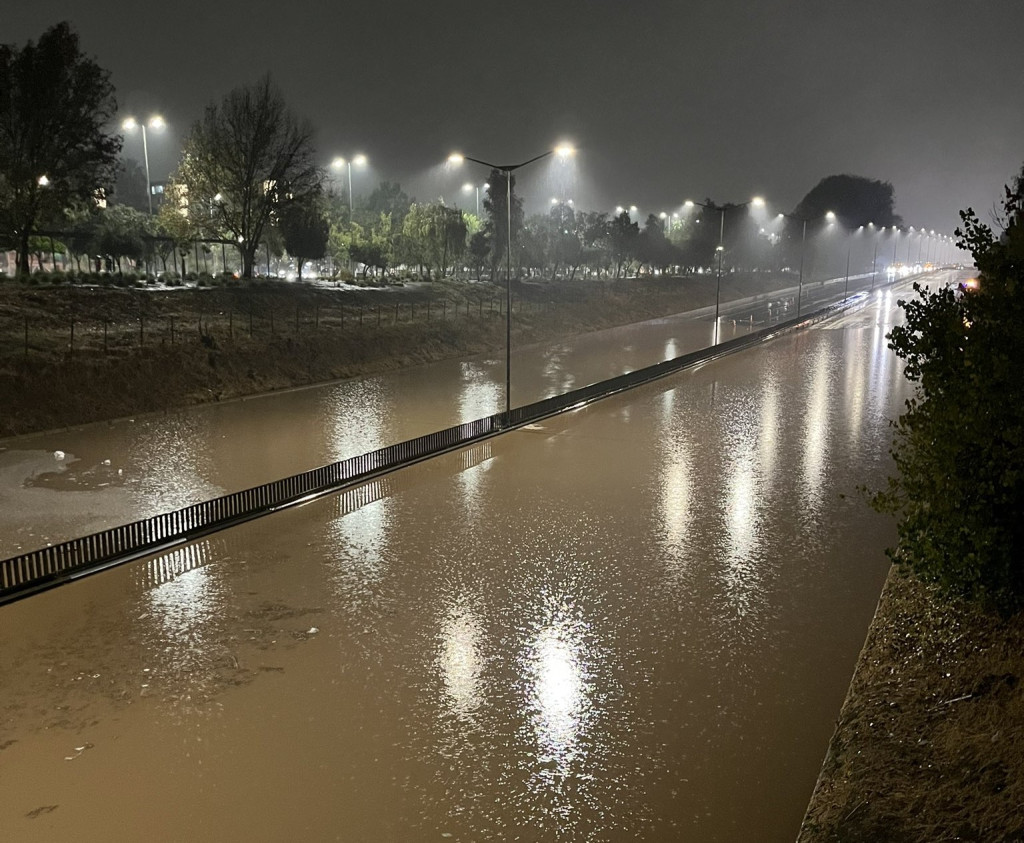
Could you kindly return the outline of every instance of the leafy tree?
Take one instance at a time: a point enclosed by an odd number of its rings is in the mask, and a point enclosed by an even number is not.
[[[479,279],[482,267],[487,264],[492,251],[490,240],[485,230],[478,230],[471,235],[469,239],[468,252],[474,266],[475,272],[475,277]]]
[[[267,75],[253,85],[234,89],[218,105],[208,106],[202,119],[194,125],[184,147],[181,165],[173,181],[186,202],[190,215],[203,230],[216,236],[228,236],[239,243],[243,277],[252,278],[256,251],[281,201],[288,200],[302,201],[320,192],[325,174],[316,165],[312,125],[307,121],[299,121],[288,108]]]
[[[579,259],[586,263],[588,267],[599,273],[606,270],[612,261],[610,243],[610,222],[606,213],[590,212],[584,212],[576,214],[577,228],[582,246],[582,253]]]
[[[616,266],[615,278],[619,278],[624,268],[636,258],[640,232],[638,223],[631,221],[628,211],[623,211],[610,221],[608,232],[609,245],[613,261]]]
[[[29,240],[37,224],[59,220],[65,208],[76,200],[87,202],[112,185],[121,139],[104,131],[116,112],[115,94],[107,72],[80,51],[78,37],[65,21],[49,28],[36,43],[30,42],[20,49],[13,45],[0,45],[0,231],[10,232],[16,237],[19,274],[29,271]]]
[[[889,333],[890,346],[906,363],[905,376],[916,385],[916,393],[895,425],[894,457],[899,474],[872,500],[877,509],[898,515],[899,543],[889,556],[947,591],[973,597],[1006,613],[1024,608],[1024,414],[1024,383],[1019,368],[1024,356],[1024,170],[1008,190],[1004,206],[1006,226],[1000,239],[969,210],[961,213],[963,225],[956,231],[961,247],[969,248],[980,271],[978,290],[928,290],[915,283],[916,299],[902,302],[907,322]]]
[[[413,204],[405,216],[402,227],[404,255],[406,262],[426,266],[428,279],[432,270],[436,270],[439,276],[443,277],[451,265],[465,253],[467,232],[466,223],[460,211],[447,207],[440,202],[424,205]]]
[[[641,263],[664,271],[677,260],[677,251],[671,242],[666,237],[664,224],[656,215],[650,214],[647,219],[643,230],[640,234],[638,246],[638,257]]]
[[[95,247],[97,253],[108,257],[117,265],[118,273],[122,271],[122,258],[138,262],[144,259],[147,249],[146,238],[154,232],[148,213],[142,213],[126,205],[116,205],[103,210],[97,217],[99,224],[96,234]]]
[[[894,189],[891,183],[850,175],[832,175],[821,180],[801,201],[793,212],[793,216],[806,220],[815,227],[823,225],[826,213],[832,211],[847,230],[854,230],[859,227],[873,222],[877,226],[899,226],[903,220],[894,213]]]
[[[524,216],[521,199],[515,195],[515,177],[500,170],[492,169],[488,181],[489,188],[484,198],[483,205],[487,217],[484,228],[491,246],[490,262],[492,283],[495,280],[499,267],[505,264],[509,253],[509,236],[511,232],[511,251],[515,252],[523,228]]]
[[[551,275],[554,280],[560,267],[568,267],[571,271],[570,277],[574,277],[575,273],[583,258],[584,248],[583,237],[584,231],[580,217],[569,203],[557,203],[550,208],[549,219],[552,227],[551,234]]]
[[[303,201],[291,199],[282,202],[279,214],[279,226],[283,239],[283,244],[289,255],[296,259],[298,277],[301,281],[303,265],[307,260],[321,260],[326,254],[330,231],[330,227],[322,203],[316,197]]]
[[[382,181],[367,198],[361,207],[356,210],[361,213],[359,221],[366,224],[372,224],[378,220],[381,213],[388,213],[391,217],[393,226],[396,231],[400,228],[405,217],[414,201],[401,188],[399,184],[386,181]]]
[[[158,237],[163,239],[156,240],[158,251],[166,271],[166,257],[173,254],[175,258],[175,271],[177,271],[178,259],[181,259],[182,275],[189,251],[189,246],[200,234],[193,218],[172,203],[166,203],[160,206],[157,217]]]
[[[109,205],[125,205],[141,212],[148,212],[147,183],[145,171],[137,161],[130,159],[118,168],[117,178],[112,195],[107,197]]]
[[[532,275],[536,272],[540,274],[551,261],[550,254],[553,247],[553,228],[550,218],[546,215],[535,215],[526,221],[518,239],[518,248],[513,251],[517,259],[517,275]]]
[[[392,264],[394,259],[394,244],[392,220],[390,214],[382,213],[378,219],[368,230],[357,224],[353,224],[348,250],[352,259],[364,264],[363,278],[366,278],[369,269],[379,269],[384,275]]]

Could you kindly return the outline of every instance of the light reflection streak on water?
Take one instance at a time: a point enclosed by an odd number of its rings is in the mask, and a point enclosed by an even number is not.
[[[442,621],[440,637],[441,641],[438,662],[450,711],[457,719],[470,720],[483,701],[481,686],[481,674],[483,667],[483,627],[480,615],[465,599],[460,599],[449,606]]]
[[[569,346],[562,344],[549,348],[545,357],[545,361],[542,372],[542,379],[547,385],[543,392],[542,398],[550,397],[568,392],[575,388],[576,378],[566,360],[569,354]]]
[[[813,361],[808,368],[809,392],[807,399],[803,445],[803,489],[804,493],[803,512],[811,524],[816,524],[821,509],[823,488],[826,480],[830,434],[829,401],[831,374],[829,349],[823,344],[815,348]]]
[[[492,465],[488,459],[476,465],[466,468],[457,474],[456,481],[460,490],[459,499],[463,504],[468,518],[466,523],[473,525],[482,522],[486,514],[482,507],[484,485],[486,478],[486,474]],[[489,453],[491,443],[485,443],[486,449]]]
[[[864,430],[863,420],[866,409],[869,388],[868,374],[865,370],[869,362],[866,356],[859,351],[860,331],[849,331],[844,335],[845,382],[842,388],[848,408],[844,414],[846,421],[845,427],[850,439],[850,450],[856,451]]]
[[[755,551],[759,540],[759,491],[754,450],[756,440],[749,430],[743,440],[734,444],[733,453],[728,460],[726,472],[726,508],[727,552],[724,585],[736,612],[741,616],[748,614],[751,608],[750,599],[760,579]]]
[[[393,414],[386,390],[379,378],[350,382],[345,389],[333,390],[325,394],[325,407],[321,415],[329,427],[327,438],[330,449],[330,461],[337,461],[379,449],[390,443],[389,420]]]
[[[873,333],[870,357],[871,373],[871,390],[877,412],[881,412],[886,405],[887,397],[895,382],[904,382],[896,375],[902,364],[899,358],[889,350],[887,335],[895,323],[893,316],[902,314],[902,310],[893,311],[893,294],[890,287],[880,296],[881,302],[878,319]]]
[[[663,357],[664,361],[672,360],[679,356],[679,351],[677,345],[676,339],[673,337],[666,342]]]
[[[780,395],[779,375],[775,366],[771,366],[764,382],[761,396],[759,417],[760,429],[757,434],[760,458],[759,470],[764,483],[769,486],[774,482],[776,474],[776,458],[781,444]]]
[[[169,511],[180,509],[197,502],[224,495],[223,489],[204,480],[208,473],[209,445],[203,431],[194,431],[178,425],[169,425],[155,431],[146,446],[146,453],[135,451],[129,458],[144,468],[128,484],[133,498],[137,518],[147,518]]]
[[[377,585],[386,571],[393,521],[394,497],[387,496],[370,502],[342,515],[330,524],[324,552],[330,564],[330,576],[339,599],[355,602],[372,598]]]
[[[528,679],[528,707],[537,747],[536,787],[547,789],[573,773],[574,762],[581,762],[585,744],[584,736],[591,716],[591,687],[585,668],[585,646],[586,626],[582,620],[570,616],[564,601],[544,622],[527,646],[525,669]]]
[[[182,688],[197,692],[197,702],[201,697],[201,692],[211,683],[214,661],[224,654],[215,646],[224,617],[225,590],[222,568],[215,564],[207,564],[210,548],[207,542],[187,546],[147,562],[146,578],[159,583],[145,592],[144,600],[148,610],[140,619],[136,634],[146,641],[154,657],[152,666],[161,676]]]
[[[661,425],[668,454],[663,463],[659,494],[661,534],[667,558],[675,568],[681,561],[685,552],[692,518],[692,486],[690,475],[692,464],[690,433],[685,426],[685,422],[677,416],[677,389],[669,389],[661,394]]]
[[[489,416],[500,411],[503,395],[503,386],[493,378],[490,372],[477,363],[465,362],[461,364],[461,382],[458,395],[459,409],[459,424]]]

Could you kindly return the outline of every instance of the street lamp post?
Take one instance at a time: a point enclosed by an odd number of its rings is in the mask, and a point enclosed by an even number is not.
[[[359,167],[367,166],[368,160],[366,156],[362,154],[357,154],[352,159],[347,159],[341,156],[337,156],[332,160],[331,165],[332,169],[339,170],[342,168],[347,168],[347,178],[348,194],[350,210],[350,220],[354,213],[353,191],[352,184],[352,165],[354,164]]]
[[[153,214],[152,199],[152,189],[148,157],[147,126],[155,130],[160,130],[167,125],[161,116],[153,114],[147,122],[141,124],[133,117],[128,117],[123,121],[122,126],[126,131],[132,131],[137,128],[141,128],[146,178],[146,187],[149,215]]]
[[[703,203],[687,200],[684,206],[689,207],[697,205],[707,210],[718,211],[720,215],[720,237],[719,244],[716,250],[718,257],[716,292],[714,340],[713,345],[717,346],[719,341],[719,323],[721,282],[724,247],[724,227],[725,215],[728,210],[743,208],[749,205],[764,206],[764,200],[760,197],[755,197],[746,202],[734,205],[717,205],[713,203]]]
[[[479,220],[480,216],[480,186],[469,183],[463,185],[462,191],[466,192],[475,191],[476,215]],[[487,184],[483,184],[484,189],[487,189]]]
[[[782,212],[781,216],[799,221],[802,225],[801,245],[799,266],[798,273],[798,289],[797,316],[800,317],[802,310],[802,287],[807,225],[810,219],[793,214]],[[824,218],[830,222],[834,222],[836,218],[834,212],[828,211],[824,214]]]
[[[877,268],[878,239],[876,239],[874,245],[874,249],[872,267],[872,273],[870,291],[873,292]]]
[[[852,241],[848,233],[848,246],[846,264],[846,272],[844,284],[844,301],[848,296],[849,274],[852,244]]]
[[[511,404],[511,278],[511,237],[512,233],[511,216],[511,199],[512,191],[511,176],[512,172],[554,154],[568,156],[574,154],[574,150],[567,146],[559,146],[520,163],[500,165],[457,153],[451,154],[448,159],[449,163],[457,164],[467,160],[501,172],[505,180],[506,192],[507,237],[506,242],[506,358],[505,399],[505,424],[509,423]]]

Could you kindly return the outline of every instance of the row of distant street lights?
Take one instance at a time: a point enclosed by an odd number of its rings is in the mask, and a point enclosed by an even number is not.
[[[506,420],[511,409],[511,218],[511,176],[514,171],[553,155],[566,159],[575,155],[575,148],[567,144],[562,144],[518,163],[508,164],[497,164],[459,153],[452,153],[447,160],[448,165],[457,166],[469,161],[502,173],[506,186],[506,364],[505,405]],[[723,264],[725,219],[728,212],[750,206],[762,208],[767,204],[762,197],[756,196],[747,201],[736,204],[703,203],[687,200],[683,205],[684,211],[690,211],[696,206],[719,214],[719,243],[716,249],[717,258],[714,345],[719,343],[720,300]],[[146,174],[149,209],[152,214],[152,187],[148,156],[147,128],[160,131],[167,126],[162,117],[154,115],[143,123],[130,116],[123,121],[122,126],[128,132],[141,129]],[[831,210],[820,217],[809,218],[783,212],[778,214],[776,219],[790,218],[801,223],[801,245],[798,281],[797,316],[802,312],[803,265],[808,223],[823,219],[832,224],[837,218]],[[330,163],[331,170],[346,172],[350,215],[354,210],[352,179],[352,167],[363,168],[368,165],[368,157],[362,153],[348,157],[337,156]],[[475,192],[476,214],[480,216],[480,193],[491,188],[488,183],[476,184],[467,182],[462,189],[464,193]],[[671,228],[680,215],[676,212],[661,212],[659,216]],[[616,215],[637,213],[637,206],[616,206]],[[899,229],[893,226],[894,246],[893,263],[896,263]],[[551,205],[566,204],[572,207],[573,201],[552,198]],[[39,184],[46,185],[46,176],[41,176]],[[877,259],[877,242],[872,265]],[[936,234],[933,230],[927,235],[934,238]],[[908,234],[913,234],[914,228],[910,227]],[[873,222],[867,226],[874,229]],[[886,227],[878,230],[884,232]]]

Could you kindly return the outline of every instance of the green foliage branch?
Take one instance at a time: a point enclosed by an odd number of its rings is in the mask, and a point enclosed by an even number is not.
[[[1021,366],[1024,356],[1024,170],[1006,193],[1004,230],[999,238],[969,209],[961,212],[962,226],[956,230],[958,245],[971,251],[979,272],[977,289],[930,291],[915,283],[916,299],[901,302],[907,321],[889,332],[889,345],[905,363],[905,375],[917,388],[896,423],[892,453],[899,473],[871,500],[876,509],[898,516],[898,543],[888,554],[896,562],[949,593],[971,598],[1006,615],[1024,609],[1024,377]]]

